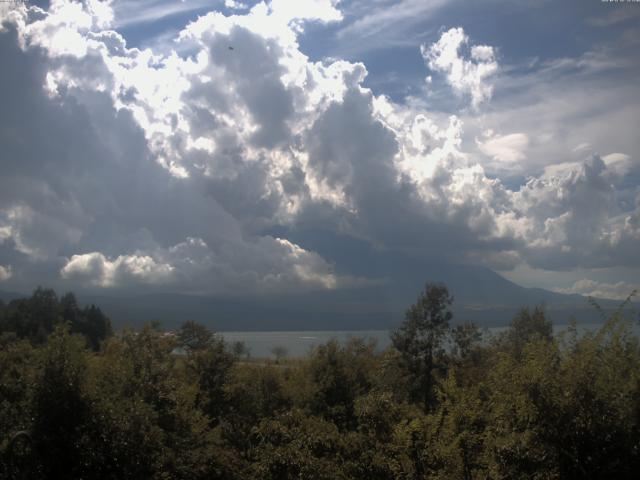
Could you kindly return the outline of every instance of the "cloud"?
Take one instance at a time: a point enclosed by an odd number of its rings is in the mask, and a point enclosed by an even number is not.
[[[159,264],[152,258],[146,255],[121,255],[111,261],[98,251],[85,254],[74,255],[61,270],[62,278],[87,282],[92,285],[103,287],[110,287],[116,285],[121,285],[129,280],[134,283],[153,284],[162,284],[168,281],[172,273],[172,266],[165,264]]]
[[[606,163],[600,156],[594,155],[583,162],[570,163],[547,169],[541,177],[529,180],[513,197],[515,208],[526,221],[522,234],[527,246],[525,254],[530,265],[546,268],[568,268],[579,265],[594,267],[612,265],[637,264],[636,258],[630,254],[629,246],[639,239],[637,227],[638,205],[637,197],[633,206],[615,201],[624,192],[623,179],[618,175],[616,162]]]
[[[304,290],[347,288],[377,284],[369,280],[335,274],[332,266],[316,253],[308,251],[285,239],[265,237],[243,245],[225,245],[212,248],[200,238],[188,238],[183,242],[168,248],[157,248],[144,252],[140,251],[110,259],[99,252],[73,255],[59,271],[63,279],[78,282],[85,282],[93,286],[122,288],[138,285],[162,285],[175,288],[178,284],[187,291],[202,293],[251,294],[289,292],[299,292]]]
[[[2,265],[0,265],[0,282],[4,282],[12,277],[12,269],[10,265],[6,266]]]
[[[494,172],[503,170],[510,171],[517,171],[521,170],[521,162],[526,159],[526,151],[529,145],[529,139],[527,135],[523,133],[515,133],[501,136],[496,134],[490,129],[484,133],[482,140],[476,140],[479,150],[486,155],[491,157],[492,161],[488,163],[489,169]]]
[[[625,8],[625,5],[621,5],[616,8],[614,8],[606,14],[596,17],[591,17],[587,19],[587,24],[598,27],[608,27],[632,20],[637,18],[640,16],[640,12],[635,8]]]
[[[426,2],[418,0],[400,0],[399,2],[391,1],[386,1],[378,2],[372,7],[372,1],[364,2],[364,6],[357,19],[339,31],[338,37],[343,39],[346,37],[366,38],[379,37],[383,31],[388,31],[393,29],[400,24],[404,27],[409,23],[415,22],[417,19],[424,20],[425,16],[431,14],[448,2],[444,0],[435,0],[430,2]]]
[[[340,0],[300,0],[293,2],[286,0],[272,0],[270,3],[271,15],[277,19],[288,23],[292,21],[310,21],[333,22],[342,20],[342,13],[336,7]]]
[[[615,283],[600,282],[587,279],[577,280],[570,288],[557,288],[554,290],[560,293],[575,294],[597,298],[621,300],[625,300],[632,292],[640,290],[640,284],[632,284],[620,281]]]
[[[119,0],[111,4],[114,14],[114,26],[118,28],[129,27],[151,23],[177,15],[206,10],[211,8],[212,2],[208,0],[173,1],[165,0]]]
[[[497,95],[492,96],[491,109],[483,109],[481,117],[473,110],[460,115],[468,134],[462,141],[468,148],[489,129],[500,135],[517,132],[526,134],[529,139],[526,161],[521,162],[523,176],[538,176],[546,166],[569,161],[580,161],[594,152],[604,156],[610,152],[619,152],[631,155],[640,148],[640,140],[633,132],[632,125],[637,116],[638,104],[639,87],[629,80],[638,75],[638,63],[632,53],[633,47],[624,47],[616,43],[600,42],[574,57],[548,58],[544,61],[524,59],[503,67],[493,81]]]
[[[610,153],[610,154],[603,156],[602,159],[607,167],[611,174],[619,178],[621,178],[633,171],[635,166],[636,169],[638,161],[634,162],[632,156],[621,153]]]
[[[247,55],[256,46],[255,63],[232,58],[208,73],[227,77],[238,97],[200,97],[201,78],[193,76],[194,65],[187,60],[154,58],[149,51],[128,50],[119,34],[100,31],[83,9],[64,9],[62,5],[18,32],[29,46],[23,53],[13,44],[9,31],[3,38],[3,59],[17,63],[11,75],[3,77],[6,105],[30,105],[32,116],[4,118],[3,132],[31,133],[28,145],[14,135],[8,137],[3,164],[5,172],[0,207],[3,241],[33,260],[54,266],[67,256],[59,270],[66,281],[108,287],[127,285],[171,285],[175,288],[211,292],[230,290],[229,285],[250,290],[327,289],[357,286],[361,280],[338,274],[321,257],[289,242],[242,232],[243,224],[261,226],[261,209],[271,225],[283,199],[282,192],[298,189],[295,178],[279,164],[279,153],[265,151],[292,134],[285,122],[293,107],[281,109],[282,102],[294,102],[279,80],[285,71],[279,64],[282,51],[277,42],[290,40],[288,33],[268,43],[248,29],[237,29],[230,35],[240,55]],[[43,33],[52,29],[84,35],[86,51],[72,52],[56,43],[47,42]],[[207,37],[208,48],[228,51],[228,39]],[[182,231],[199,242],[171,243]],[[262,78],[261,90],[254,91],[246,78]],[[269,184],[272,168],[278,168],[278,184]],[[182,122],[175,135],[169,133],[176,120]],[[227,108],[217,112],[218,99],[226,103]],[[174,82],[184,82],[184,90],[174,89]],[[230,108],[229,102],[237,101],[238,109]],[[225,144],[224,150],[215,152],[219,143]],[[275,162],[266,169],[263,160]],[[246,131],[239,136],[237,127]]]
[[[69,287],[91,285],[97,288],[159,289],[202,293],[269,292],[345,289],[375,284],[382,279],[361,277],[285,233],[292,232],[318,240],[351,237],[376,249],[424,259],[479,262],[503,268],[523,263],[550,269],[627,264],[640,243],[640,207],[633,179],[640,173],[636,159],[617,148],[592,157],[548,158],[537,172],[523,166],[524,184],[507,186],[499,177],[529,160],[540,139],[522,127],[473,130],[473,118],[440,114],[378,96],[362,85],[368,72],[363,64],[337,60],[312,61],[300,50],[298,39],[307,22],[333,22],[342,17],[334,2],[310,2],[319,8],[303,10],[281,2],[259,3],[242,16],[211,12],[186,26],[176,39],[181,53],[160,54],[150,49],[128,48],[123,36],[103,26],[108,13],[94,14],[89,4],[57,2],[48,12],[33,8],[15,13],[0,36],[0,55],[9,67],[0,79],[0,136],[3,146],[0,186],[0,242],[15,275],[8,282],[26,281],[30,276]],[[450,29],[433,45],[422,48],[425,59],[476,106],[491,98],[490,76],[497,68],[494,47],[477,45],[464,52],[469,40],[462,29]],[[82,39],[73,48],[64,38]]]
[[[469,38],[461,27],[450,29],[442,34],[439,40],[435,43],[430,45],[424,44],[421,48],[422,55],[431,71],[445,73],[447,81],[457,94],[470,95],[472,106],[477,109],[480,104],[489,100],[493,92],[493,85],[488,81],[498,71],[498,65],[493,47],[485,45],[472,45],[467,55],[461,50],[469,44]]]
[[[243,10],[248,8],[247,4],[233,0],[225,0],[224,4],[227,8],[237,10]]]

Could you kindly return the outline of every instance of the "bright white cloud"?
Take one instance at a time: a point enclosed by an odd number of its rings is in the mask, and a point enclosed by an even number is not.
[[[172,275],[172,266],[158,263],[152,258],[145,255],[121,255],[111,261],[100,252],[92,252],[87,254],[73,255],[60,272],[63,278],[86,282],[94,286],[107,287],[126,285],[128,281],[145,284],[159,284],[166,283]]]
[[[235,0],[225,0],[225,6],[230,9],[235,9],[240,10],[247,9],[248,7],[245,3],[239,2]]]
[[[335,7],[339,0],[298,0],[294,1],[288,0],[271,0],[270,5],[272,15],[279,20],[286,22],[306,20],[315,20],[325,22],[332,22],[342,20],[342,13]]]
[[[526,221],[522,235],[527,245],[526,255],[530,264],[547,268],[582,265],[591,266],[623,265],[627,262],[633,262],[629,248],[640,238],[637,227],[638,209],[638,198],[633,205],[623,205],[616,202],[616,198],[624,190],[619,190],[613,185],[620,185],[624,180],[616,174],[617,163],[611,161],[609,165],[601,158],[595,155],[583,162],[569,163],[546,169],[545,174],[538,178],[530,179],[528,183],[513,195],[514,207]],[[638,173],[637,166],[634,175]]]
[[[314,252],[310,252],[287,240],[266,237],[243,245],[226,245],[212,248],[200,238],[190,238],[168,249],[156,248],[146,252],[140,251],[111,259],[99,252],[73,255],[59,271],[63,279],[76,282],[83,282],[100,287],[125,287],[133,285],[177,285],[190,291],[201,293],[252,293],[304,291],[310,289],[330,289],[370,285],[371,281],[336,274],[328,263]]]
[[[526,159],[526,151],[529,145],[529,139],[527,135],[523,133],[516,133],[505,135],[498,135],[490,130],[485,132],[484,138],[476,140],[479,150],[486,155],[490,157],[492,161],[488,163],[491,171],[499,171],[503,170],[510,171],[516,171],[521,170],[521,162]]]
[[[601,157],[610,172],[614,175],[621,178],[630,173],[634,168],[638,168],[638,161],[633,159],[631,156],[621,153],[612,153]]]
[[[472,45],[468,56],[463,50],[469,43],[469,38],[461,27],[450,29],[442,34],[440,38],[435,44],[421,46],[422,55],[430,69],[434,71],[444,73],[449,84],[457,94],[470,95],[473,107],[477,108],[482,103],[490,99],[493,92],[493,86],[490,79],[498,71],[498,65],[493,47],[485,45]]]

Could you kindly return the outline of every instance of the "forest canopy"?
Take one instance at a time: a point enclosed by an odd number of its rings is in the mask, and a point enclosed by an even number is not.
[[[58,298],[52,290],[37,289],[32,296],[0,307],[0,478],[191,479],[315,479],[634,478],[640,466],[640,347],[631,316],[622,309],[609,316],[598,330],[581,334],[575,324],[555,336],[543,308],[523,308],[504,332],[491,336],[471,324],[452,324],[452,299],[445,285],[429,284],[407,311],[404,323],[391,335],[392,345],[381,352],[373,342],[355,338],[343,345],[334,340],[316,347],[306,358],[248,359],[243,350],[196,322],[185,322],[177,332],[163,332],[154,325],[112,332],[108,318],[95,306],[80,308],[71,293]]]

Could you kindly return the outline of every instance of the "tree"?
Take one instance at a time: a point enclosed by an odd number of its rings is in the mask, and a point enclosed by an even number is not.
[[[287,411],[290,407],[290,402],[283,388],[285,371],[270,365],[260,365],[245,363],[236,365],[232,370],[230,377],[224,387],[225,396],[228,404],[228,410],[225,414],[221,427],[223,438],[231,445],[240,452],[243,457],[247,458],[251,450],[251,433],[255,427],[261,420],[275,416],[279,412]]]
[[[299,410],[295,409],[273,419],[264,419],[253,431],[251,440],[256,446],[251,467],[251,478],[267,480],[312,479],[323,480],[346,479],[342,472],[344,444],[343,436],[332,422],[308,414]]]
[[[358,396],[368,393],[372,386],[372,377],[378,369],[375,360],[375,344],[356,337],[350,339],[343,347],[337,340],[333,339],[324,344],[314,348],[308,361],[301,371],[304,377],[298,390],[300,404],[306,406],[311,413],[323,417],[336,425],[342,430],[355,428],[357,421],[355,413],[355,401]]]
[[[536,306],[531,313],[528,307],[521,309],[513,319],[508,330],[503,335],[499,340],[516,358],[520,358],[525,345],[531,342],[538,340],[551,341],[553,337],[553,327],[551,321],[547,319],[542,306]]]
[[[175,347],[175,340],[148,325],[137,331],[125,330],[105,343],[102,354],[92,361],[91,381],[95,414],[91,416],[91,436],[94,454],[90,478],[121,479],[143,478],[200,479],[216,479],[218,449],[213,443],[209,420],[196,406],[197,392],[193,385],[188,383],[178,367],[182,357],[171,354]]]
[[[12,334],[1,334],[0,339],[0,457],[3,450],[6,450],[11,435],[17,432],[30,429],[32,421],[31,407],[36,385],[41,376],[41,367],[36,349],[26,340],[17,340]],[[4,478],[2,472],[0,465],[0,478]]]
[[[402,362],[410,378],[410,393],[412,400],[421,402],[427,412],[432,405],[434,400],[435,372],[437,358],[443,356],[443,340],[449,329],[449,323],[453,316],[450,308],[453,300],[444,284],[427,283],[424,291],[419,296],[417,302],[406,311],[404,324],[391,335],[393,346],[400,352]]]
[[[41,375],[37,382],[34,396],[32,433],[39,461],[45,478],[81,478],[88,472],[84,471],[86,464],[86,457],[89,453],[83,444],[84,438],[84,428],[91,415],[90,402],[85,393],[83,388],[86,381],[87,361],[84,342],[81,338],[69,335],[67,326],[58,326],[51,335],[47,344],[43,351],[43,359]]]
[[[76,326],[72,326],[72,330],[84,334],[93,350],[98,350],[102,341],[112,335],[112,328],[110,319],[95,305],[90,305],[89,307],[85,307],[82,312],[83,323]]]
[[[185,363],[189,372],[194,378],[198,386],[197,403],[204,413],[208,415],[214,424],[218,424],[222,416],[227,410],[228,404],[225,395],[224,387],[229,379],[233,367],[237,360],[236,356],[227,349],[223,341],[213,337],[208,347],[193,350],[189,350]]]
[[[231,346],[231,350],[235,356],[239,359],[243,357],[248,358],[250,357],[250,348],[246,346],[245,342],[241,341],[234,341]]]
[[[60,299],[60,308],[64,322],[70,323],[71,333],[79,333],[85,336],[91,348],[95,351],[99,350],[101,342],[111,335],[112,331],[110,319],[97,307],[93,305],[80,309],[74,294],[70,292],[63,295]]]
[[[14,332],[20,338],[26,338],[34,344],[41,344],[45,342],[48,335],[53,331],[54,327],[63,322],[57,296],[53,290],[38,287],[29,298],[22,298],[13,300],[5,307],[1,329],[6,332]]]
[[[102,341],[112,334],[110,319],[97,307],[92,305],[81,310],[73,293],[66,293],[59,300],[54,290],[38,287],[33,293],[31,297],[13,300],[3,309],[0,321],[0,332],[12,332],[19,338],[26,338],[33,344],[43,344],[54,329],[58,326],[65,323],[69,325],[71,333],[80,333],[84,336],[94,351],[98,350]]]
[[[193,321],[185,321],[178,331],[178,339],[179,345],[188,351],[195,351],[207,349],[212,346],[215,340],[215,335],[213,332],[203,325]]]
[[[464,323],[457,326],[451,330],[451,335],[453,342],[453,349],[457,357],[462,360],[468,358],[477,344],[482,340],[482,333],[474,323]]]
[[[286,347],[282,346],[276,346],[271,349],[271,353],[275,356],[276,363],[278,363],[288,355],[288,350]]]

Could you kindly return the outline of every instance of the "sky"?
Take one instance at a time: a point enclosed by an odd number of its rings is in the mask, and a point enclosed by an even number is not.
[[[102,292],[168,292],[208,295],[294,295],[320,291],[352,291],[391,282],[403,273],[387,259],[484,266],[521,285],[606,298],[623,298],[640,285],[640,30],[640,3],[591,0],[506,1],[420,0],[171,1],[163,0],[82,1],[0,2],[0,291],[29,291],[39,284],[63,290]]]

